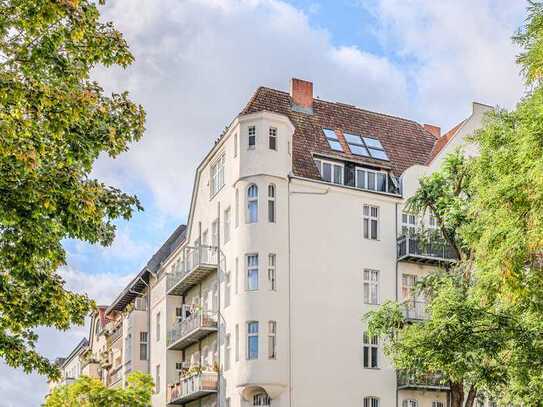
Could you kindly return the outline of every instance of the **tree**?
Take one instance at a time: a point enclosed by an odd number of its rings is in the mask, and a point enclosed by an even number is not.
[[[100,380],[84,376],[76,380],[73,384],[60,386],[54,389],[50,395],[45,400],[44,407],[123,407],[127,406],[134,407],[149,407],[154,387],[152,379],[149,375],[138,372],[134,372],[129,375],[127,379],[127,386],[124,388],[107,388]]]
[[[44,325],[66,330],[73,324],[81,324],[93,305],[89,298],[66,291],[56,269],[67,261],[61,241],[70,238],[107,245],[113,241],[115,229],[114,220],[120,217],[128,219],[136,208],[141,209],[138,199],[89,177],[93,164],[101,153],[114,157],[128,149],[129,144],[140,139],[144,130],[144,110],[129,100],[127,93],[104,95],[103,89],[88,76],[95,66],[128,65],[134,60],[125,41],[111,23],[101,22],[96,2],[89,0],[0,0],[0,356],[11,366],[56,377],[58,370],[35,350],[35,327]]]

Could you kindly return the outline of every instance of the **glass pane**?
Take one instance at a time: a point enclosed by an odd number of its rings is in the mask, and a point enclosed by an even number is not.
[[[248,196],[251,197],[257,197],[258,191],[258,189],[256,185],[251,185],[248,189]]]
[[[377,364],[378,358],[378,349],[374,347],[372,347],[371,350],[372,355],[371,360],[371,367],[373,368],[377,368],[378,366],[378,362]]]
[[[352,154],[369,157],[369,154],[366,148],[365,147],[351,144],[349,144],[349,147],[352,153]]]
[[[373,217],[377,217],[378,215],[378,207],[372,206],[371,209],[371,216]]]
[[[327,139],[330,146],[333,150],[343,152],[343,149],[341,145],[338,141],[334,140]]]
[[[379,140],[372,138],[367,137],[363,137],[363,139],[366,145],[371,148],[373,147],[374,148],[383,149],[383,148]]]
[[[369,367],[369,349],[366,345],[363,350],[363,366],[365,367]]]
[[[323,163],[322,166],[322,178],[324,181],[331,182],[332,180],[332,165],[328,163]]]
[[[327,139],[339,140],[338,139],[338,138],[335,132],[336,131],[334,131],[330,129],[323,129],[323,131]]]
[[[371,239],[377,239],[377,222],[376,220],[372,220],[371,223]]]
[[[388,157],[384,151],[385,150],[379,150],[370,148],[369,150],[372,157],[375,158],[383,160],[388,160]]]
[[[356,135],[348,133],[344,133],[344,136],[348,144],[357,144],[361,145],[362,143],[361,137],[358,135]]]
[[[375,173],[371,172],[368,172],[367,177],[368,177],[367,182],[367,189],[371,190],[375,190],[376,188],[376,184]]]
[[[257,203],[256,201],[252,201],[248,203],[249,221],[249,223],[256,223],[257,221],[257,214],[258,210]]]
[[[387,177],[386,174],[382,173],[377,173],[377,190],[380,191],[385,192],[387,191],[386,186]]]
[[[366,187],[366,172],[362,170],[356,170],[356,187],[358,188],[365,189]]]
[[[335,165],[334,166],[334,183],[337,184],[343,184],[343,167]]]

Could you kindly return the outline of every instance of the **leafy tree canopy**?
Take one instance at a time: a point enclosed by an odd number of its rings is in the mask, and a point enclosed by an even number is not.
[[[101,407],[105,406],[112,407],[149,407],[154,387],[152,379],[149,375],[138,372],[134,372],[129,375],[127,379],[127,386],[124,388],[107,388],[100,380],[84,376],[76,380],[73,384],[60,386],[54,389],[50,395],[45,400],[44,407]]]
[[[101,21],[96,2],[89,0],[0,0],[0,356],[11,366],[54,376],[59,373],[50,363],[35,351],[36,327],[44,325],[66,330],[73,324],[80,324],[93,305],[89,298],[66,291],[56,269],[64,264],[66,255],[61,243],[62,239],[71,238],[107,245],[113,241],[115,228],[113,220],[120,217],[128,219],[135,208],[140,208],[138,199],[89,177],[93,164],[101,153],[114,158],[143,136],[145,115],[142,107],[131,102],[126,93],[105,95],[100,85],[90,79],[89,75],[94,66],[128,65],[134,60],[125,41],[111,23]]]

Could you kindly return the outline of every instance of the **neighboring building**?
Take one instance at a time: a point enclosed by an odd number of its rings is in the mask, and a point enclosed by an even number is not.
[[[49,395],[57,386],[70,384],[79,378],[82,374],[81,355],[84,353],[88,346],[88,342],[86,338],[83,338],[66,358],[58,358],[55,362],[61,372],[61,377],[59,381],[49,381]]]
[[[471,116],[442,137],[439,128],[388,115],[371,112],[349,105],[313,99],[313,83],[292,79],[290,93],[260,87],[197,168],[187,226],[178,228],[156,255],[103,314],[107,326],[122,327],[120,351],[91,337],[91,347],[111,352],[113,360],[108,372],[134,370],[150,371],[156,386],[152,406],[178,405],[208,407],[286,406],[441,407],[448,405],[448,388],[433,376],[419,383],[403,372],[396,372],[384,357],[379,341],[368,336],[361,316],[387,300],[404,300],[406,316],[414,321],[425,317],[424,298],[413,298],[412,289],[416,279],[438,266],[456,261],[446,245],[420,244],[412,232],[420,227],[437,228],[432,215],[421,219],[403,211],[405,200],[417,190],[419,177],[434,170],[447,152],[464,143],[465,137],[481,126],[482,114],[490,108],[476,103]],[[127,306],[140,298],[146,309],[127,321]],[[144,342],[148,365],[141,357]],[[94,320],[103,321],[98,313]]]

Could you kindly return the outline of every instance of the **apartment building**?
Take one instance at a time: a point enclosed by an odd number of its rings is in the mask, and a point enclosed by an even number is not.
[[[100,377],[109,385],[121,384],[130,370],[148,371],[156,381],[152,406],[222,407],[281,406],[445,407],[448,403],[448,389],[436,376],[416,381],[406,372],[397,372],[385,358],[378,340],[368,335],[361,316],[388,299],[405,301],[406,318],[415,321],[425,318],[424,298],[414,298],[412,291],[416,279],[433,269],[456,261],[451,250],[444,244],[422,244],[412,232],[420,227],[437,228],[435,220],[430,214],[422,220],[404,211],[405,200],[417,190],[419,177],[437,169],[447,153],[465,144],[465,137],[481,126],[481,120],[490,107],[474,102],[472,115],[442,136],[440,128],[313,97],[313,83],[293,78],[289,92],[260,87],[240,114],[235,118],[197,168],[187,225],[179,228],[111,305],[98,310],[93,318],[89,347],[99,364]],[[466,154],[476,154],[473,146],[465,145]]]

